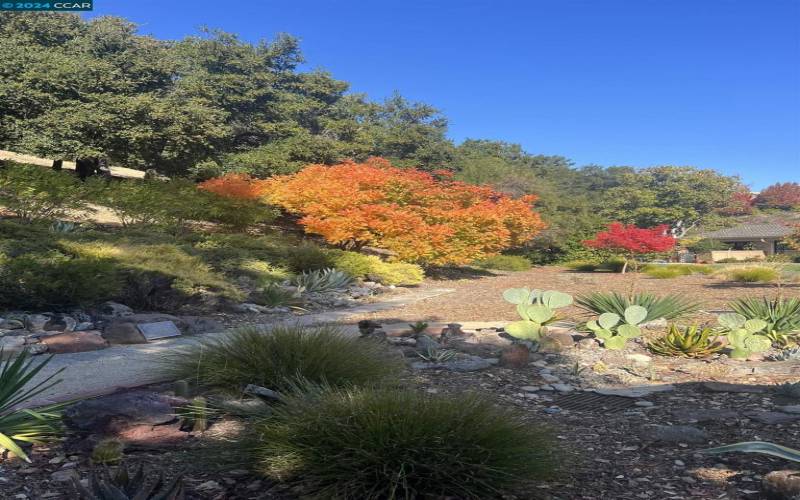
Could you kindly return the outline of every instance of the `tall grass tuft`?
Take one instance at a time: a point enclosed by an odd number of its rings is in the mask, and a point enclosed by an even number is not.
[[[299,326],[277,326],[269,330],[248,327],[234,331],[222,338],[203,341],[189,348],[169,354],[162,358],[164,371],[176,379],[186,379],[200,386],[234,392],[240,391],[249,383],[279,391],[291,389],[301,380],[317,383],[325,383],[335,387],[377,384],[397,376],[403,368],[403,362],[383,345],[375,341],[347,336],[335,327],[304,328]]]
[[[732,281],[747,283],[769,283],[777,281],[781,274],[775,269],[768,267],[754,266],[756,267],[747,267],[731,269],[725,271],[727,278]]]
[[[503,491],[522,482],[549,477],[553,474],[556,462],[550,430],[540,424],[524,422],[514,410],[497,407],[489,401],[473,395],[431,396],[415,392],[368,388],[356,389],[317,388],[290,394],[257,428],[259,438],[255,452],[260,461],[260,470],[268,477],[297,484],[303,491],[303,498],[330,499],[495,498]]]

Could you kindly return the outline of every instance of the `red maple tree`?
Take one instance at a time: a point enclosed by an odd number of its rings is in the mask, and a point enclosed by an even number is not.
[[[675,245],[675,239],[668,233],[668,225],[662,225],[650,228],[640,228],[633,225],[625,225],[617,221],[608,226],[608,230],[597,233],[594,239],[584,241],[585,246],[607,250],[622,256],[625,260],[622,270],[623,275],[629,263],[636,265],[636,256],[664,252],[672,249]]]
[[[733,193],[725,206],[719,210],[719,214],[732,216],[739,215],[747,215],[753,213],[753,205],[755,201],[755,197],[748,191],[738,191]]]

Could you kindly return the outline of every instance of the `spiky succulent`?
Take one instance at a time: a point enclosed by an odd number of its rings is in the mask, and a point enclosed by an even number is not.
[[[349,275],[336,269],[328,268],[326,269],[306,271],[298,275],[294,279],[294,284],[301,290],[308,292],[321,292],[345,289],[354,279]]]
[[[787,398],[800,400],[800,382],[785,382],[787,383],[780,384],[775,387],[775,392],[777,395],[787,397]]]
[[[732,310],[748,319],[756,319],[766,322],[763,335],[767,336],[770,340],[781,345],[788,345],[800,338],[800,298],[777,298],[773,299],[750,297],[745,297],[736,300],[728,305]]]
[[[701,358],[708,357],[722,349],[724,345],[714,333],[711,328],[701,328],[696,325],[689,326],[682,330],[677,325],[671,324],[667,334],[650,342],[648,346],[649,350],[657,355],[678,357]]]
[[[626,309],[634,304],[646,308],[649,313],[643,322],[647,322],[662,318],[670,320],[698,311],[699,304],[694,300],[681,295],[671,294],[660,297],[647,293],[640,293],[628,296],[615,292],[596,292],[576,297],[576,306],[595,314],[614,313],[622,317]]]
[[[84,486],[77,480],[73,480],[73,488],[77,499],[82,500],[183,500],[185,496],[182,478],[182,474],[178,474],[169,482],[165,481],[163,473],[160,473],[154,477],[147,478],[143,465],[138,465],[132,475],[126,466],[119,466],[113,475],[108,468],[90,471],[88,481],[88,486]]]

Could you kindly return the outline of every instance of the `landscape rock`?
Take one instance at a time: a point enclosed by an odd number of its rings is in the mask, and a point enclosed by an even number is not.
[[[525,345],[519,344],[512,344],[501,351],[500,364],[501,366],[509,368],[521,369],[527,366],[530,355],[530,350]]]
[[[133,309],[123,304],[111,301],[107,301],[100,306],[99,311],[100,315],[109,318],[117,318],[129,316],[135,313],[134,312]]]
[[[44,326],[44,331],[55,331],[66,332],[73,331],[77,324],[77,321],[69,315],[59,314],[49,317],[49,321]]]
[[[14,319],[5,319],[0,322],[0,329],[9,330],[13,330],[24,329],[24,324],[22,321]]]
[[[181,430],[179,422],[171,425],[150,425],[146,424],[132,425],[124,428],[115,433],[115,437],[119,439],[125,444],[127,449],[157,449],[168,448],[181,445],[192,436]]]
[[[68,468],[66,469],[61,469],[51,473],[50,477],[52,481],[65,483],[80,479],[79,473],[73,468]]]
[[[551,385],[555,391],[563,393],[567,393],[571,392],[575,390],[574,387],[568,384],[559,383],[555,383]]]
[[[788,405],[786,406],[779,406],[777,409],[782,412],[792,414],[800,414],[800,405]]]
[[[47,351],[53,354],[70,353],[99,350],[108,347],[108,342],[99,331],[83,331],[79,332],[65,332],[60,334],[44,337],[40,342],[47,346]]]
[[[596,339],[592,338],[584,338],[577,342],[578,348],[585,349],[595,349],[599,347],[599,344]]]
[[[81,401],[67,408],[64,412],[64,421],[70,427],[77,430],[98,433],[114,432],[134,426],[141,425],[147,425],[151,426],[170,422],[176,419],[170,399],[158,393],[142,390],[134,390]]]
[[[643,428],[641,438],[646,440],[673,443],[692,443],[697,444],[708,442],[708,434],[704,431],[696,427],[681,425],[654,425]]]
[[[147,343],[146,339],[141,333],[135,323],[124,321],[115,321],[106,326],[103,332],[103,336],[110,344],[140,344]]]
[[[624,356],[626,359],[635,363],[642,364],[648,364],[652,362],[652,358],[649,356],[641,354],[628,354]]]
[[[42,314],[30,314],[25,316],[24,325],[27,330],[33,333],[40,333],[45,331],[44,329],[45,325],[50,321],[50,317]]]
[[[744,393],[758,394],[767,392],[767,388],[762,386],[742,384],[737,384],[718,382],[706,382],[701,386],[706,390],[712,392]]]
[[[185,331],[182,332],[189,335],[196,335],[213,332],[218,332],[224,330],[224,326],[219,322],[211,318],[199,316],[181,316],[176,324],[180,328],[183,323],[185,326]]]
[[[77,323],[73,330],[77,332],[81,331],[85,331],[94,329],[95,324],[89,321],[88,321],[86,322],[81,322]]]
[[[21,336],[4,336],[0,338],[0,347],[5,355],[14,353],[15,354],[23,350],[25,346],[26,341],[25,337]]]
[[[769,425],[776,425],[800,420],[800,414],[793,414],[770,411],[750,411],[743,413],[746,417],[761,423]]]
[[[646,329],[662,329],[668,327],[668,321],[664,318],[660,318],[641,324],[640,327]]]
[[[796,500],[800,498],[800,471],[794,470],[781,470],[771,472],[765,475],[762,482],[767,498],[774,500]]]

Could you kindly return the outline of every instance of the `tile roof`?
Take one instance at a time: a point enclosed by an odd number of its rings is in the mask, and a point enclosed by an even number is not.
[[[773,224],[743,224],[735,227],[722,229],[717,231],[710,232],[703,235],[705,238],[718,239],[724,239],[728,238],[735,239],[740,239],[783,238],[793,233],[793,228],[784,225],[771,223]]]

